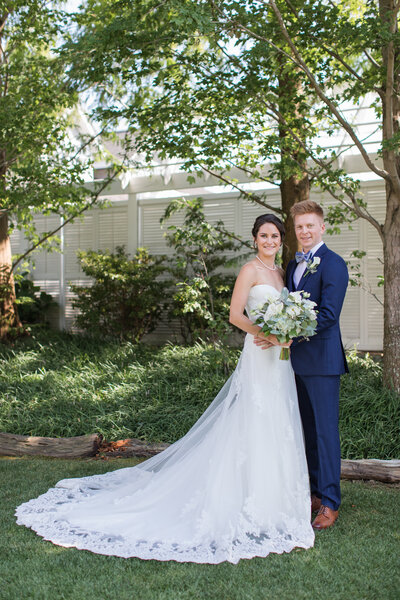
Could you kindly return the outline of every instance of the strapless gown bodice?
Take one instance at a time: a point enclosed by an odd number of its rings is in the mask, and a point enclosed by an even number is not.
[[[241,559],[291,551],[295,547],[307,548],[313,545],[314,536],[310,521],[310,497],[307,467],[293,371],[289,361],[279,360],[280,347],[264,350],[253,344],[253,336],[246,334],[243,350],[236,369],[205,412],[186,435],[158,455],[136,466],[96,476],[62,480],[44,494],[19,506],[16,512],[18,524],[29,526],[44,538],[62,546],[71,546],[101,554],[149,559],[204,563],[237,562]],[[253,319],[252,310],[279,292],[269,284],[251,287],[246,308],[249,317]]]
[[[250,288],[249,294],[245,308],[247,316],[253,321],[255,320],[255,316],[253,315],[252,311],[264,304],[270,300],[274,300],[280,295],[280,291],[278,291],[275,287],[268,284],[256,284]]]

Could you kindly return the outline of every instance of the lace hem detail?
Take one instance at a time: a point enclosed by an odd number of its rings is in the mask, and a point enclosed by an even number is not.
[[[310,523],[310,500],[307,466],[293,371],[289,361],[279,361],[279,347],[264,351],[253,344],[253,336],[247,335],[238,367],[200,418],[182,438],[157,455],[140,464],[104,474],[60,481],[43,495],[18,507],[16,512],[18,524],[30,527],[45,539],[61,546],[88,550],[99,554],[155,560],[217,564],[226,561],[237,563],[241,558],[264,557],[271,553],[290,552],[294,547],[309,548],[314,544],[314,533]],[[249,295],[248,310],[264,301],[269,285],[254,286]]]
[[[285,533],[280,532],[273,526],[261,532],[255,527],[253,532],[243,531],[233,537],[225,536],[217,542],[210,540],[193,541],[185,543],[172,540],[143,539],[131,540],[119,535],[114,535],[98,531],[87,531],[70,523],[63,517],[57,518],[56,514],[61,505],[68,503],[68,508],[71,508],[71,490],[57,488],[53,488],[41,496],[19,506],[15,513],[18,524],[29,527],[44,539],[62,547],[74,547],[81,550],[87,550],[97,554],[115,556],[125,558],[137,558],[148,560],[187,562],[217,564],[225,561],[236,564],[242,559],[250,559],[254,557],[265,557],[271,553],[281,554],[290,552],[295,548],[309,549],[314,543],[314,534],[309,522],[300,522],[292,518],[286,524]],[[81,491],[81,497],[87,497],[85,493]]]

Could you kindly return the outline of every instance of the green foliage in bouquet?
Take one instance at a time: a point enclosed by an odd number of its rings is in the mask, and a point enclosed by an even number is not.
[[[307,338],[315,334],[317,324],[316,317],[317,312],[315,309],[316,303],[307,299],[311,296],[307,292],[301,291],[289,292],[287,288],[283,288],[279,297],[273,296],[269,297],[265,303],[253,312],[257,317],[256,322],[261,328],[265,335],[274,334],[280,343],[287,343],[292,339],[296,337],[303,337]],[[289,349],[284,347],[282,349],[280,358],[284,360],[289,360]]]
[[[224,338],[234,330],[229,323],[229,306],[235,279],[235,275],[220,271],[237,263],[239,259],[238,251],[248,245],[226,230],[222,222],[211,224],[206,220],[202,198],[188,199],[176,199],[169,204],[161,223],[164,223],[176,213],[184,211],[183,225],[170,225],[166,234],[167,242],[175,251],[170,266],[170,270],[176,284],[172,294],[170,317],[179,319],[182,337],[186,343],[192,343],[198,339],[215,342]]]
[[[93,279],[93,284],[85,286],[72,285],[71,288],[76,297],[73,301],[73,307],[80,311],[75,320],[78,327],[91,334],[109,336],[117,336],[121,339],[139,340],[154,329],[162,312],[166,291],[170,284],[161,277],[166,271],[165,256],[151,256],[145,248],[139,248],[133,258],[129,257],[123,247],[117,247],[114,253],[107,251],[79,251],[78,256],[81,267],[85,274]]]

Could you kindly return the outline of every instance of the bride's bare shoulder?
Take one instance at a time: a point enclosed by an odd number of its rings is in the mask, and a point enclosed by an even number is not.
[[[239,274],[239,276],[248,278],[248,277],[252,278],[256,277],[256,273],[257,267],[254,260],[253,260],[244,264],[241,268]]]
[[[255,259],[252,259],[252,260],[246,263],[242,266],[241,271],[248,272],[256,272],[257,266]]]

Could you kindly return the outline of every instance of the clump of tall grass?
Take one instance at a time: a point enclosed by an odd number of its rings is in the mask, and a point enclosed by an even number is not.
[[[352,350],[348,355],[350,374],[342,377],[340,411],[340,425],[342,452],[343,458],[400,458],[400,396],[382,386],[382,366],[380,361],[367,354],[363,356]]]
[[[18,340],[13,347],[0,346],[0,431],[29,435],[66,437],[97,432],[109,439],[135,437],[150,441],[173,442],[184,434],[203,412],[235,367],[240,351],[231,348],[201,344],[186,347],[167,344],[158,348],[127,342],[97,340],[89,337],[48,332],[40,333],[29,339]],[[350,374],[342,378],[341,419],[342,454],[344,458],[400,458],[400,400],[398,396],[382,388],[381,365],[369,356],[362,358],[353,352],[349,354]]]
[[[205,409],[234,367],[238,353],[234,350],[203,345],[188,347],[166,345],[160,348],[153,348],[143,344],[122,343],[54,333],[48,338],[40,335],[35,339],[20,341],[12,348],[2,347],[0,353],[0,430],[28,435],[55,436],[70,436],[97,432],[109,439],[136,437],[148,440],[172,442],[185,433]]]

